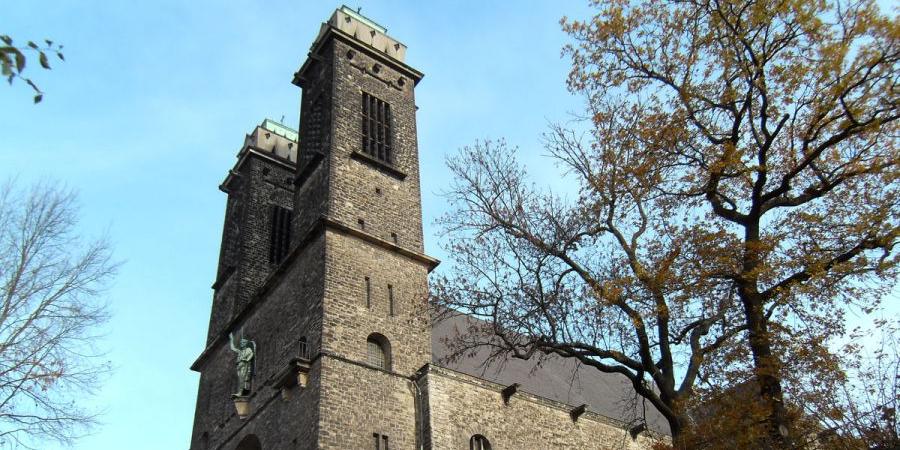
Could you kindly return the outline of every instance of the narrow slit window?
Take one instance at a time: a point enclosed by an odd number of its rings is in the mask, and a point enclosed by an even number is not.
[[[389,284],[388,287],[389,312],[390,317],[395,315],[395,308],[394,295],[393,286]]]
[[[371,281],[369,277],[365,277],[365,292],[366,306],[367,308],[371,308]]]
[[[389,164],[393,164],[392,132],[391,128],[392,118],[391,108],[389,104],[367,93],[362,93],[362,152],[375,159]]]
[[[292,212],[292,210],[275,205],[272,205],[271,211],[271,224],[269,254],[269,262],[273,264],[280,264],[287,255],[290,248]]]

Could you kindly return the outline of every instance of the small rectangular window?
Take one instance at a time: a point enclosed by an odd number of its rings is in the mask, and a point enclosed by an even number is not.
[[[371,308],[371,282],[369,277],[365,277],[365,290],[366,306],[367,308]]]
[[[392,118],[391,109],[389,104],[367,93],[362,93],[362,152],[378,160],[389,164],[393,163],[392,146],[392,133],[391,126]]]
[[[290,249],[292,210],[275,205],[272,205],[271,212],[270,242],[269,251],[269,262],[273,264],[280,264],[287,255]]]

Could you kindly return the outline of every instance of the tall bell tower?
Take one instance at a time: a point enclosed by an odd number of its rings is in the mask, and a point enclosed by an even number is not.
[[[411,380],[418,369],[431,361],[431,333],[426,307],[427,275],[439,261],[424,255],[414,91],[423,74],[405,63],[406,46],[389,36],[385,28],[347,7],[341,7],[322,25],[306,60],[292,79],[302,90],[298,151],[290,152],[298,143],[288,128],[267,121],[248,136],[238,162],[223,184],[229,200],[207,345],[191,368],[201,373],[191,449],[412,449],[421,446],[424,415],[419,387]],[[250,392],[240,392],[229,334],[255,343]],[[268,132],[285,141],[270,151],[263,140]]]

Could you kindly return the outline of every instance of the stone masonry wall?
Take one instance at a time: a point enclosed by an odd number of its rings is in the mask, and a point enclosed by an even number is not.
[[[427,311],[424,307],[427,293],[427,269],[420,263],[353,236],[329,230],[326,233],[326,272],[323,329],[323,349],[351,360],[363,362],[367,360],[367,339],[370,334],[379,333],[389,339],[393,371],[405,376],[410,376],[423,365],[431,361],[431,337]],[[393,292],[394,316],[389,313],[389,284]],[[369,278],[371,297],[367,306],[365,277]]]
[[[389,436],[389,449],[400,450],[412,450],[416,448],[416,417],[414,389],[411,381],[407,378],[376,369],[363,366],[332,357],[322,357],[321,413],[319,448],[332,450],[375,449],[373,433]]]
[[[209,345],[221,332],[223,328],[232,318],[232,313],[236,296],[237,284],[234,270],[226,271],[223,279],[219,279],[216,283],[212,304],[206,344]]]
[[[216,281],[220,281],[237,265],[238,257],[240,230],[240,220],[243,215],[241,208],[244,203],[242,197],[244,190],[241,188],[239,179],[235,179],[232,184],[228,193],[219,257],[218,265],[216,275]]]
[[[417,442],[415,388],[410,378],[418,368],[431,361],[431,339],[426,302],[428,268],[424,263],[372,241],[368,235],[417,253],[423,252],[413,80],[400,81],[401,75],[382,61],[377,74],[372,70],[377,60],[336,37],[325,46],[328,55],[323,57],[333,62],[332,137],[328,162],[329,178],[327,218],[356,230],[362,237],[330,225],[326,226],[325,277],[322,332],[323,360],[319,444],[322,449],[374,449],[374,433],[388,436],[390,449],[415,449]],[[361,104],[364,91],[392,105],[393,165],[376,162],[361,154]],[[367,365],[367,337],[373,333],[382,334],[390,343],[391,370],[383,370]]]
[[[254,433],[262,440],[265,448],[294,449],[317,448],[319,364],[314,364],[310,373],[311,383],[306,389],[293,388],[289,400],[279,398],[279,391],[272,388],[273,377],[285,367],[290,359],[300,355],[300,337],[306,337],[313,357],[320,345],[324,270],[323,264],[325,243],[323,233],[319,232],[270,279],[261,295],[254,298],[248,313],[233,329],[236,337],[242,335],[256,342],[257,350],[251,398],[251,409],[255,415],[245,420],[237,419],[231,396],[238,389],[235,368],[235,355],[229,348],[227,339],[216,341],[199,367],[201,375],[191,450],[229,449],[236,445],[239,436]],[[209,435],[204,449],[203,433]]]
[[[397,244],[421,254],[423,250],[416,122],[416,109],[414,95],[414,82],[379,59],[374,58],[341,40],[334,39],[334,134],[331,162],[332,191],[329,201],[329,218],[357,228],[359,219],[364,220],[367,232],[383,239],[393,242],[395,233]],[[391,127],[393,138],[393,163],[391,168],[367,158],[362,152],[362,97],[363,91],[390,104],[392,116]],[[378,72],[373,71],[378,64]]]
[[[508,405],[504,404],[500,391],[503,387],[490,382],[432,365],[419,382],[425,391],[429,425],[426,449],[468,449],[470,437],[479,434],[485,436],[494,450],[548,449],[611,450],[648,450],[654,441],[643,434],[633,441],[626,431],[617,424],[596,414],[586,412],[575,423],[568,412],[574,407],[520,392],[511,397]]]
[[[241,312],[276,266],[269,261],[269,239],[272,229],[272,205],[293,209],[293,167],[277,163],[250,152],[238,168],[238,179],[229,186],[229,199],[223,233],[227,239],[223,239],[217,280],[208,333],[207,344],[211,343],[231,319]]]
[[[259,438],[266,449],[302,450],[311,450],[318,449],[318,412],[321,366],[317,363],[312,366],[308,385],[304,389],[296,386],[288,391],[286,395],[267,386],[256,390],[251,394],[251,416],[242,420],[237,417],[227,389],[216,389],[215,395],[226,394],[225,398],[217,395],[215,409],[222,412],[210,430],[197,433],[193,437],[191,450],[219,449],[232,450],[243,437],[252,434]],[[217,383],[209,383],[205,386],[219,387]]]
[[[294,236],[302,236],[315,226],[326,211],[329,195],[329,171],[330,161],[327,156],[331,153],[332,137],[332,81],[333,71],[330,61],[330,46],[326,46],[322,53],[312,60],[312,65],[303,84],[299,137],[300,143],[298,158],[294,204],[298,206],[295,209],[293,231]]]
[[[269,261],[269,247],[272,223],[272,204],[293,210],[293,168],[274,163],[251,154],[242,166],[240,172],[246,187],[244,213],[241,224],[240,255],[237,270],[233,276],[237,276],[238,284],[232,315],[239,314],[248,302],[256,293],[269,273],[276,267]]]
[[[223,226],[223,234],[216,277],[207,336],[207,346],[221,332],[222,328],[232,317],[237,288],[236,277],[233,276],[239,261],[240,237],[241,224],[244,216],[243,210],[245,202],[243,198],[246,190],[241,184],[241,179],[237,178],[233,181],[228,194],[225,219]]]

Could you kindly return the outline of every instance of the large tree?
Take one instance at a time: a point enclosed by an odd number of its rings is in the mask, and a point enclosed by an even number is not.
[[[12,182],[0,187],[0,447],[31,447],[47,438],[67,443],[88,429],[95,421],[95,414],[83,403],[98,386],[102,376],[108,369],[108,363],[95,345],[107,316],[106,305],[99,296],[115,273],[116,265],[110,261],[111,253],[105,240],[88,241],[80,237],[77,227],[77,199],[71,191],[50,183],[37,184],[28,189],[17,189]]]
[[[533,187],[512,151],[502,143],[483,143],[464,150],[448,164],[456,179],[448,194],[453,209],[443,220],[455,269],[435,284],[438,303],[481,317],[487,325],[456,341],[459,354],[476,345],[489,345],[502,353],[524,358],[546,353],[575,358],[599,371],[621,374],[668,419],[676,446],[681,445],[698,381],[743,383],[738,374],[748,374],[755,385],[764,432],[759,444],[784,448],[792,445],[792,421],[784,400],[784,374],[795,360],[828,367],[829,340],[844,334],[847,307],[871,311],[894,281],[897,256],[892,251],[900,230],[898,202],[898,147],[900,27],[871,1],[596,1],[597,15],[588,21],[562,21],[575,42],[567,50],[573,62],[568,88],[586,98],[588,133],[555,125],[547,135],[546,149],[580,187],[572,200]]]

